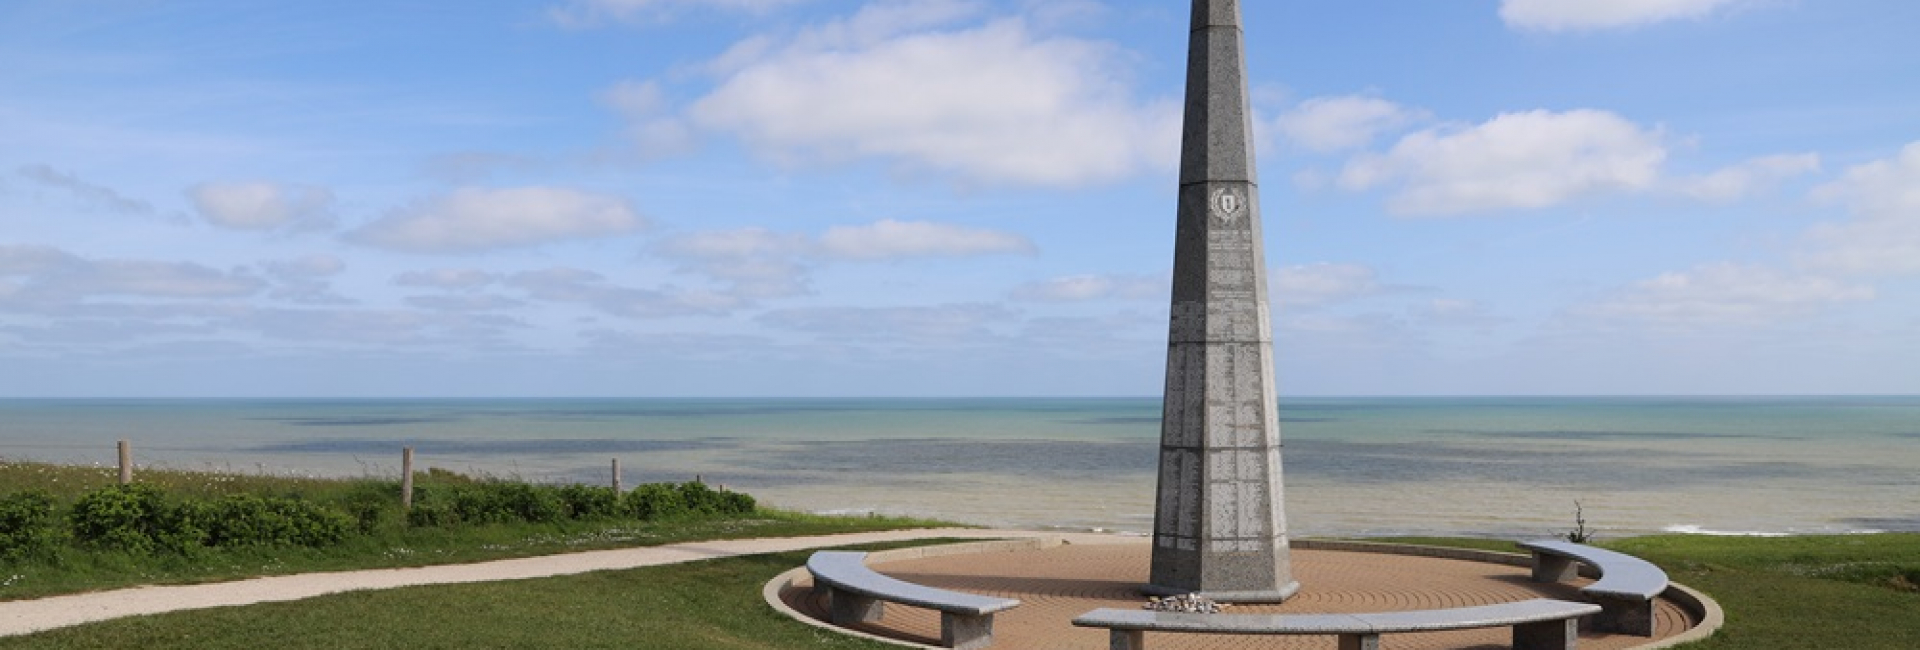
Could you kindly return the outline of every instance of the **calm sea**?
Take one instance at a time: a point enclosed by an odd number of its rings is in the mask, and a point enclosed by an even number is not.
[[[704,479],[784,507],[822,512],[906,514],[990,525],[1145,532],[1151,524],[1159,422],[1159,399],[910,399],[250,400],[0,400],[0,458],[112,465],[116,439],[132,440],[138,464],[173,468],[302,475],[397,476],[402,447],[414,446],[421,466],[543,481],[607,482],[610,460],[620,459],[626,483]],[[1514,536],[1553,534],[1572,527],[1576,502],[1603,536],[1656,532],[1771,534],[1920,530],[1920,397],[1624,398],[1388,398],[1282,399],[1287,518],[1294,535],[1444,534]]]

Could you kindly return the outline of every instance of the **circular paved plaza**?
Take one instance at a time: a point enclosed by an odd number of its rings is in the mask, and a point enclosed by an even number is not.
[[[996,615],[994,650],[1107,649],[1107,630],[1072,627],[1069,620],[1096,607],[1139,608],[1145,602],[1137,588],[1146,581],[1151,549],[1145,542],[1120,544],[1075,544],[1044,549],[979,553],[871,563],[874,570],[909,582],[946,589],[1019,599],[1024,604]],[[1300,593],[1282,605],[1235,605],[1228,612],[1259,613],[1342,613],[1445,608],[1492,604],[1541,597],[1581,601],[1578,588],[1585,580],[1564,584],[1531,583],[1528,568],[1491,563],[1382,553],[1294,549],[1292,567],[1302,586]],[[1334,636],[1221,636],[1148,632],[1148,645],[1154,649],[1245,648],[1333,649],[1337,642]],[[1509,627],[1461,631],[1385,635],[1382,646],[1393,650],[1508,648]],[[926,645],[938,645],[939,615],[934,611],[889,604],[883,621],[854,628],[872,634]],[[1583,632],[1579,647],[1600,650],[1638,647],[1687,631],[1696,623],[1680,605],[1662,599],[1656,603],[1656,636],[1652,638]],[[825,599],[812,593],[805,571],[778,596],[804,616],[826,621]]]

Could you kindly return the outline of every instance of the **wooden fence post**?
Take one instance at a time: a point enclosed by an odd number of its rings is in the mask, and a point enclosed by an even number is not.
[[[413,502],[413,467],[414,449],[410,447],[403,447],[401,499],[403,510],[410,510]]]
[[[611,462],[611,482],[614,493],[619,493],[622,489],[622,480],[620,466],[620,462],[618,458],[613,458]]]
[[[127,485],[132,482],[133,472],[131,448],[129,440],[122,439],[118,441],[119,485]]]

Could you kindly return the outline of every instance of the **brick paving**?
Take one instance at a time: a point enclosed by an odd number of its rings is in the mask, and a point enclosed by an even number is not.
[[[1101,650],[1108,647],[1106,630],[1071,627],[1071,618],[1098,607],[1138,608],[1145,602],[1137,587],[1147,580],[1150,549],[1145,543],[1062,546],[1050,549],[947,556],[873,564],[874,570],[910,582],[954,590],[1021,599],[1024,604],[995,616],[995,650]],[[1226,611],[1254,613],[1334,613],[1428,609],[1490,604],[1541,597],[1579,601],[1578,588],[1584,581],[1562,584],[1532,584],[1527,568],[1479,562],[1375,553],[1295,549],[1292,566],[1303,589],[1283,605],[1235,605]],[[1334,649],[1338,645],[1334,636],[1240,636],[1149,633],[1149,642],[1155,650],[1251,648]],[[1393,650],[1508,648],[1509,627],[1474,630],[1384,635],[1382,647]],[[939,617],[934,611],[888,604],[884,621],[858,628],[869,633],[931,646],[938,643]],[[1657,602],[1655,639],[1583,632],[1580,648],[1598,650],[1631,648],[1686,631],[1695,623],[1676,603]],[[780,594],[788,605],[809,616],[825,621],[825,604],[804,578]]]

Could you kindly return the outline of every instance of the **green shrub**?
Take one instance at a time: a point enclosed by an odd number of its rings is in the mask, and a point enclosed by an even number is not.
[[[131,553],[150,553],[158,548],[165,509],[164,496],[159,488],[146,484],[137,483],[126,485],[116,485],[87,492],[77,499],[69,515],[73,536],[83,543],[98,548],[124,551]]]
[[[620,499],[621,495],[612,488],[574,484],[559,487],[558,495],[563,502],[570,517],[576,519],[603,519],[616,517],[621,514]]]
[[[461,514],[463,510],[460,503],[463,498],[470,499],[463,494],[468,486],[437,485],[415,485],[412,508],[406,512],[406,521],[410,526],[421,527],[450,527],[466,523],[482,523],[465,521]],[[465,509],[470,510],[475,508],[476,504],[468,503]]]
[[[83,494],[68,515],[75,538],[93,547],[142,554],[165,551],[192,555],[207,547],[282,546],[328,546],[344,541],[354,522],[346,515],[312,502],[286,497],[234,494],[215,500],[187,499],[172,503],[160,488],[145,484],[108,487]]]
[[[489,482],[481,485],[483,490],[492,493],[491,500],[498,511],[502,521],[523,521],[533,523],[550,523],[567,518],[567,506],[556,488],[520,482]]]
[[[16,562],[48,559],[53,557],[63,537],[56,515],[55,501],[51,494],[43,490],[32,490],[0,497],[0,562]]]
[[[675,516],[686,512],[687,508],[679,490],[670,484],[644,484],[637,487],[626,495],[624,499],[627,512],[632,516],[642,520],[655,520]]]
[[[458,520],[450,506],[446,504],[436,503],[421,503],[417,498],[415,505],[405,513],[405,520],[408,525],[414,527],[450,527],[457,524]]]
[[[745,515],[754,514],[757,510],[757,502],[750,494],[736,492],[724,492],[726,502],[724,512],[728,514]]]
[[[643,520],[654,520],[679,516],[719,516],[754,513],[756,506],[754,499],[746,494],[714,490],[701,482],[688,482],[679,484],[660,483],[639,485],[625,496],[625,509],[630,515]]]
[[[287,498],[238,494],[228,496],[216,502],[196,502],[184,504],[201,516],[212,515],[207,519],[183,517],[184,523],[204,532],[203,545],[217,547],[272,546],[297,546],[320,547],[336,544],[345,539],[353,522],[348,516],[311,502]],[[183,536],[193,531],[183,526],[181,532]]]
[[[457,523],[472,525],[507,522],[511,520],[506,507],[495,493],[479,485],[466,485],[453,488],[447,491],[451,498],[451,506]]]
[[[341,501],[342,506],[353,521],[356,531],[362,534],[372,534],[401,511],[398,481],[377,482],[373,481],[363,481],[353,485]]]
[[[438,484],[415,485],[412,508],[405,513],[408,525],[416,527],[450,527],[466,524],[480,524],[486,521],[473,520],[463,515],[488,509],[480,496],[469,494],[472,488],[469,484]]]
[[[718,491],[712,489],[700,482],[681,483],[677,488],[688,511],[700,515],[721,515],[748,514],[754,511],[755,503],[751,496],[741,493]]]
[[[726,506],[723,493],[711,489],[703,483],[697,482],[681,483],[677,488],[688,512],[700,515],[712,515],[722,513]]]
[[[567,503],[555,488],[517,482],[487,481],[473,483],[436,485],[426,489],[416,489],[414,510],[408,513],[408,524],[416,526],[480,525],[523,522],[544,523],[559,521],[567,517]]]
[[[223,515],[216,503],[200,500],[189,499],[176,502],[162,501],[152,533],[159,549],[191,556],[210,545],[213,528],[218,526]]]

